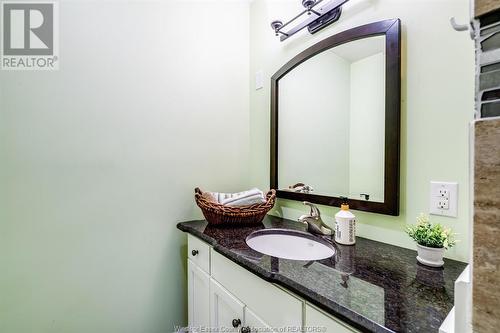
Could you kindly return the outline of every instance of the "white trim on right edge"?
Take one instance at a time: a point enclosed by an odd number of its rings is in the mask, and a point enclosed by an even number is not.
[[[439,330],[439,333],[472,333],[472,329],[471,316],[472,312],[471,291],[472,287],[470,281],[470,265],[467,266],[457,279],[455,282],[455,287],[454,306],[442,324]]]
[[[470,276],[470,265],[468,265],[458,278],[455,283],[455,291],[454,295],[455,309],[455,333],[472,333],[472,286]]]
[[[443,322],[439,329],[439,333],[454,333],[455,331],[455,308],[454,306]]]

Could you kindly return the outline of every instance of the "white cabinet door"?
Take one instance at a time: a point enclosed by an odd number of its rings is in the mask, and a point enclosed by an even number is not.
[[[209,309],[210,301],[210,277],[199,267],[188,258],[188,322],[193,331],[199,331],[208,328],[210,323]]]
[[[213,329],[218,329],[218,332],[238,332],[244,322],[244,304],[236,298],[218,283],[214,279],[210,279],[210,315],[211,321],[209,326]]]
[[[354,333],[358,332],[358,331],[337,319],[310,305],[306,303],[305,320],[305,332],[317,332],[319,331],[327,333]]]
[[[241,333],[271,333],[272,331],[269,325],[267,324],[252,311],[247,307],[245,307],[245,323],[241,330]]]

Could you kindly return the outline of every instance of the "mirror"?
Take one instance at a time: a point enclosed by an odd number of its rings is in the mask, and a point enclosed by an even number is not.
[[[278,197],[338,206],[342,197],[348,197],[351,208],[393,215],[398,215],[399,199],[400,67],[399,20],[387,20],[348,30],[317,43],[294,58],[276,73],[272,79],[271,187],[277,190]]]
[[[298,183],[309,185],[311,189],[300,189],[296,187],[289,190],[307,192],[330,196],[344,196],[354,199],[363,199],[379,202],[384,201],[384,125],[385,103],[385,37],[375,36],[340,45],[314,56],[295,68],[282,78],[279,85],[278,152],[278,189],[286,190]]]

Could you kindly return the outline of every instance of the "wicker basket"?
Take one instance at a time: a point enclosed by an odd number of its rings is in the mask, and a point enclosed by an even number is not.
[[[259,224],[263,219],[269,210],[274,206],[276,195],[274,190],[270,190],[266,195],[267,202],[263,203],[255,204],[248,206],[233,207],[220,204],[208,200],[202,196],[203,192],[198,188],[195,189],[195,201],[202,211],[205,218],[209,224],[218,225],[240,225]]]

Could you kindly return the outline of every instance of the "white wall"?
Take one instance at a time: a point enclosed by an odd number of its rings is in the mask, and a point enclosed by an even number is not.
[[[446,252],[446,256],[457,259],[467,261],[469,256],[469,219],[468,204],[469,200],[468,161],[468,123],[473,118],[474,88],[474,58],[473,43],[467,33],[454,31],[448,22],[451,16],[462,22],[469,20],[469,0],[356,0],[347,3],[338,22],[311,36],[304,30],[281,44],[268,25],[273,20],[290,18],[302,8],[300,2],[293,0],[254,0],[251,5],[250,51],[251,55],[250,73],[252,77],[257,70],[263,70],[266,78],[270,78],[282,65],[304,49],[325,38],[341,31],[360,25],[384,19],[400,18],[402,23],[402,78],[401,195],[400,216],[396,217],[360,212],[355,212],[358,219],[358,235],[414,249],[414,244],[404,232],[405,225],[413,222],[420,212],[427,212],[429,208],[429,184],[430,180],[455,181],[459,183],[459,201],[458,218],[432,217],[432,220],[453,228],[461,241],[455,248]],[[269,80],[265,80],[264,89],[250,92],[250,103],[252,180],[254,185],[264,187],[269,185],[269,119],[270,91]],[[307,210],[299,202],[279,200],[274,213],[295,219]],[[338,208],[322,207],[323,218],[331,223]],[[437,138],[445,138],[445,147],[439,149],[436,145]]]
[[[121,332],[172,332],[174,324],[185,325],[185,236],[174,227],[179,221],[202,216],[192,200],[194,186],[223,191],[240,190],[246,186],[249,173],[249,116],[248,111],[249,53],[248,42],[249,8],[245,1],[79,1],[60,1],[60,70],[56,72],[0,72],[0,313],[0,332],[37,332]]]
[[[345,195],[349,193],[349,119],[350,87],[350,63],[337,55],[332,50],[328,50],[310,59],[294,69],[279,80],[279,109],[283,111],[278,119],[278,149],[279,153],[278,164],[278,184],[282,189],[299,182],[312,186],[316,194],[332,195],[332,189],[335,195]],[[336,144],[326,147],[321,143],[328,138]]]
[[[351,78],[350,93],[350,99],[349,161],[349,182],[350,198],[360,199],[360,193],[370,194],[370,201],[384,202],[384,180],[385,118],[385,51],[357,61],[351,64],[350,71]]]

